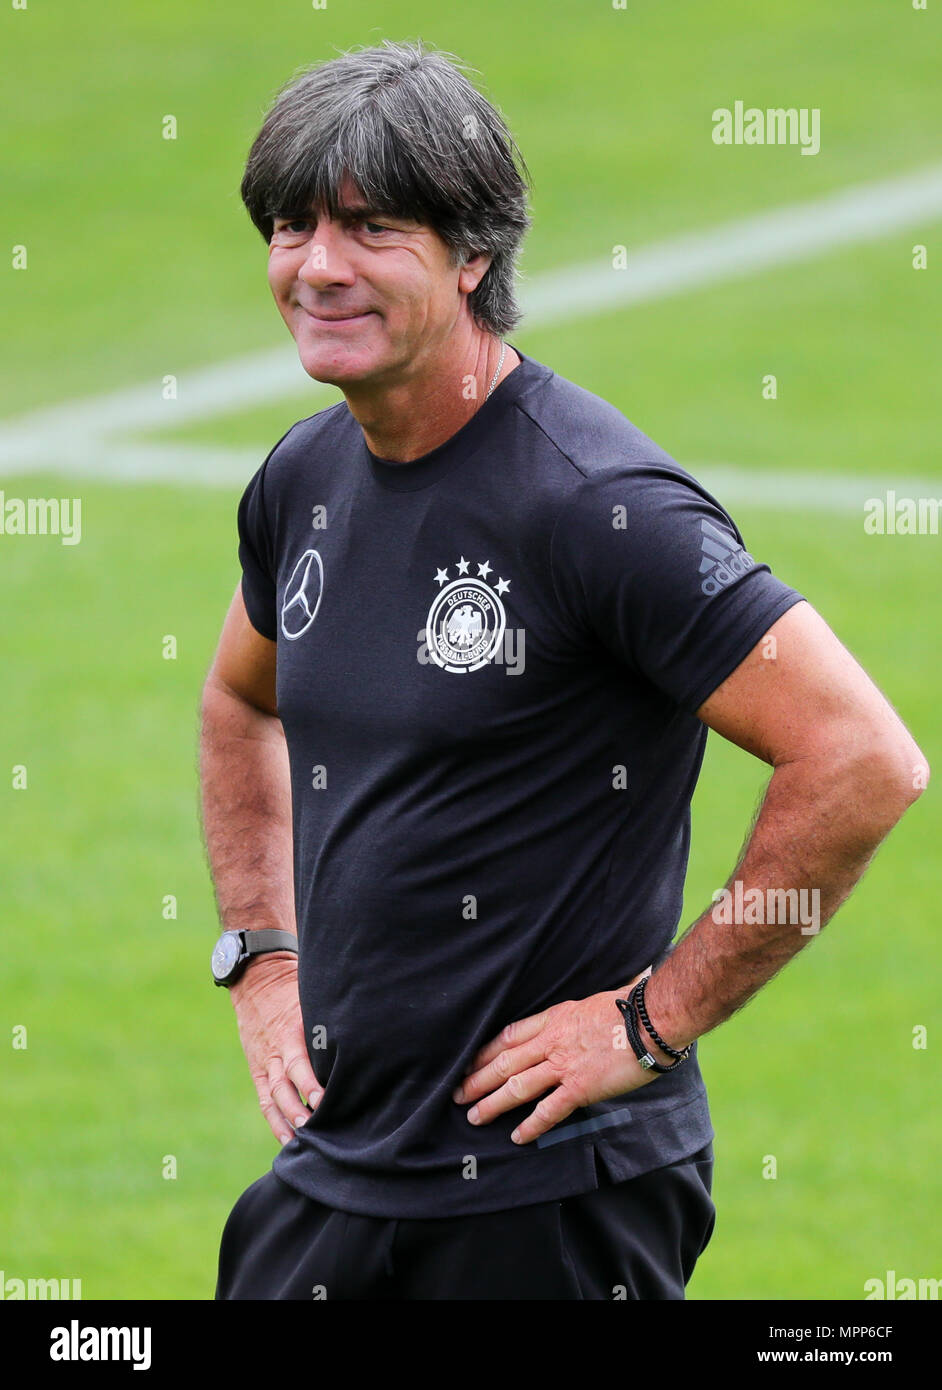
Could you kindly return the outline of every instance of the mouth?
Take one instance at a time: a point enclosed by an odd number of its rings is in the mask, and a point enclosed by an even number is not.
[[[343,325],[357,323],[362,321],[369,317],[372,311],[353,315],[319,315],[308,310],[303,306],[299,306],[308,318],[320,326],[329,327],[337,327]]]

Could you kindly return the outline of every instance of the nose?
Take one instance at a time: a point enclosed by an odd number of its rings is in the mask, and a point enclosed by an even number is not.
[[[356,275],[349,256],[349,240],[341,224],[322,217],[318,223],[310,245],[309,253],[298,272],[299,278],[314,289],[320,290],[336,285],[350,286],[355,283]]]

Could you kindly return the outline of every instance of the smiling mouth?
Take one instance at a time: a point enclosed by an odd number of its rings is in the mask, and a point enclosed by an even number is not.
[[[319,324],[336,324],[353,322],[368,316],[371,311],[367,311],[359,314],[343,316],[321,316],[304,308],[304,306],[300,306],[305,314]]]

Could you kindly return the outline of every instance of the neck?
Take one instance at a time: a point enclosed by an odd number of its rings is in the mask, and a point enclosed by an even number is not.
[[[368,448],[379,457],[394,462],[408,462],[421,457],[448,440],[482,407],[493,379],[495,388],[520,362],[519,356],[508,345],[498,378],[494,380],[504,343],[491,334],[478,334],[455,355],[426,362],[416,360],[414,372],[406,380],[379,387],[367,385],[360,391],[356,383],[342,386],[348,407],[361,426]]]

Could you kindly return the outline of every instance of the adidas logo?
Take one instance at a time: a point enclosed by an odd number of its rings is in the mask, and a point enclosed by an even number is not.
[[[714,595],[756,564],[753,557],[736,542],[730,543],[730,536],[705,520],[701,523],[702,539],[702,557],[699,569],[702,575],[706,575],[701,584],[701,591],[707,595]]]

